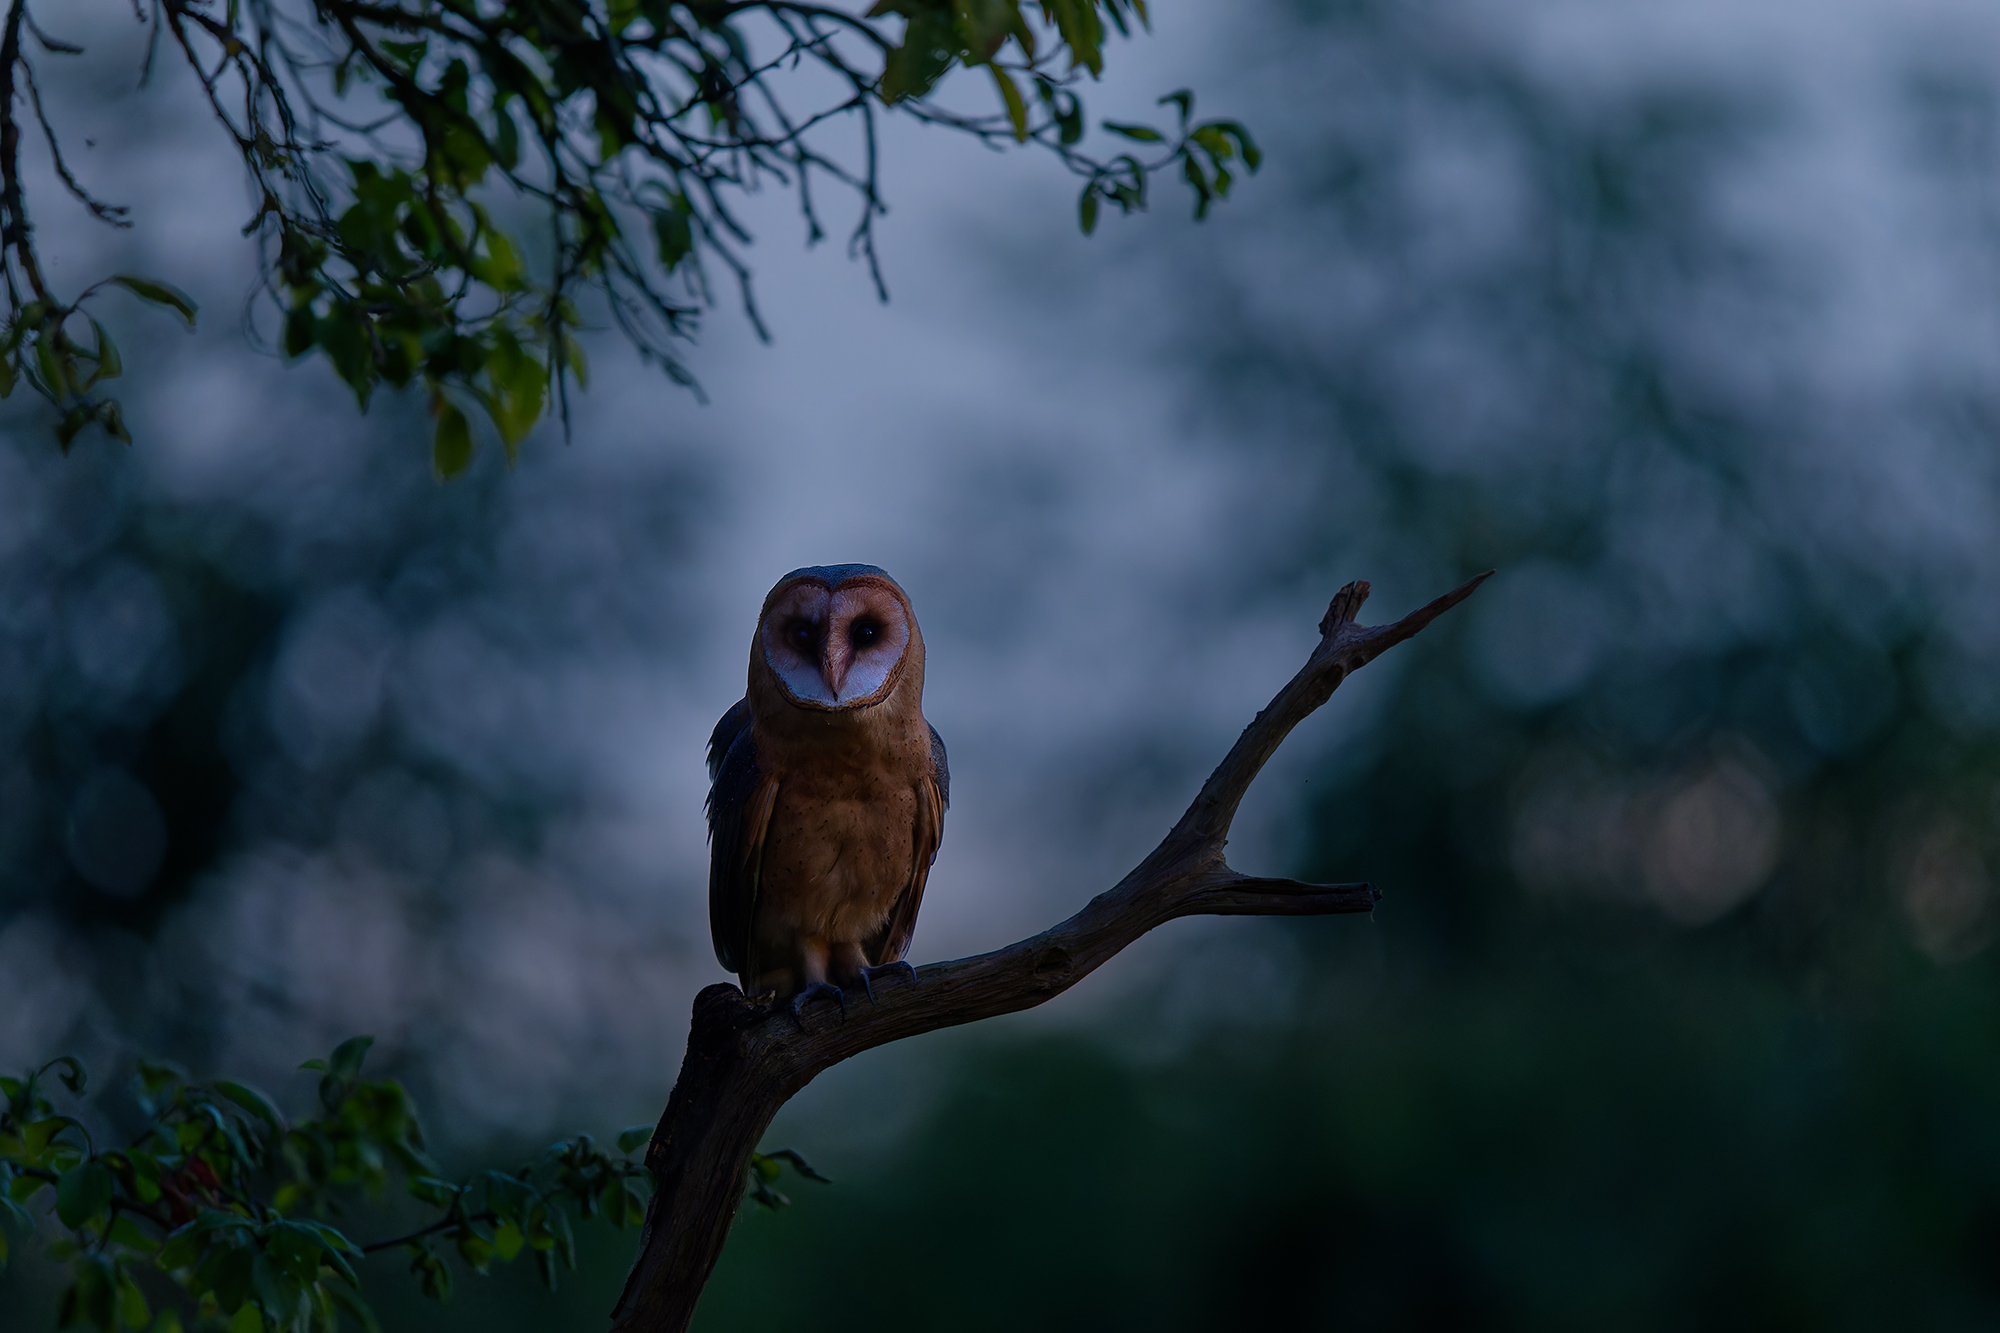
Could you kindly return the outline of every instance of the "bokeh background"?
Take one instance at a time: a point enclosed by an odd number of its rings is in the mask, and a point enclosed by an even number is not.
[[[897,128],[888,140],[887,307],[835,246],[809,252],[782,196],[758,205],[766,347],[725,307],[691,355],[706,407],[602,337],[571,441],[545,428],[510,473],[491,449],[461,482],[431,480],[422,405],[385,396],[361,417],[321,365],[282,366],[243,338],[245,188],[179,78],[133,87],[144,36],[114,0],[62,13],[93,46],[59,86],[85,178],[139,217],[132,234],[92,231],[41,190],[57,275],[130,267],[179,282],[204,304],[195,336],[137,306],[117,311],[135,448],[91,438],[63,458],[33,403],[5,406],[0,439],[0,1066],[75,1051],[110,1076],[143,1050],[305,1099],[297,1062],[358,1031],[416,1092],[448,1161],[503,1161],[557,1134],[652,1120],[673,1081],[692,992],[719,977],[705,937],[701,741],[740,689],[754,608],[776,575],[805,562],[880,562],[911,590],[931,651],[927,712],[951,745],[955,804],[913,952],[945,958],[1007,943],[1079,907],[1152,846],[1238,729],[1302,660],[1333,588],[1366,576],[1385,619],[1489,566],[1501,572],[1465,609],[1352,681],[1283,750],[1251,796],[1231,852],[1243,868],[1381,885],[1373,919],[1176,922],[1046,1009],[881,1050],[821,1078],[772,1130],[838,1181],[738,1223],[697,1328],[2000,1328],[2000,1316],[2000,470],[2000,12],[1971,0],[1353,0],[1156,8],[1156,35],[1119,46],[1092,113],[1138,118],[1178,86],[1259,134],[1266,168],[1201,226],[1165,191],[1150,214],[1076,235],[1072,185],[1047,164]],[[391,1258],[371,1278],[392,1329],[601,1328],[633,1240],[598,1228],[574,1282],[547,1296],[525,1272],[467,1281],[442,1312],[410,1298]],[[50,1327],[50,1277],[29,1258],[0,1279],[0,1329]]]

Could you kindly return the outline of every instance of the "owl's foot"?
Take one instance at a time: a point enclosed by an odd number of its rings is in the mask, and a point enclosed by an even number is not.
[[[845,1019],[845,1004],[844,993],[837,987],[823,981],[811,983],[791,999],[788,1010],[799,1030],[804,1031],[802,1013],[805,1006],[815,998],[831,998],[839,1005],[842,1023]]]
[[[864,967],[858,970],[858,975],[871,1006],[876,1003],[872,988],[872,980],[876,977],[885,974],[905,975],[913,985],[917,982],[917,974],[913,966],[906,961],[900,961],[874,966]]]

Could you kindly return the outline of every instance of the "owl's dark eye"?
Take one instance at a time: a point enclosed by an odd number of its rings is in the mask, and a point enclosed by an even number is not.
[[[808,653],[813,646],[815,636],[813,626],[807,621],[796,621],[786,630],[786,638],[794,648],[803,653]]]
[[[872,620],[859,620],[850,627],[849,636],[851,645],[858,650],[866,649],[876,643],[881,635],[881,626]]]

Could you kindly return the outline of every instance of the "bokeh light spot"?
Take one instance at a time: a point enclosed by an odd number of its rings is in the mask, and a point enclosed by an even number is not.
[[[150,791],[121,769],[103,767],[87,777],[72,800],[66,846],[72,863],[81,877],[95,889],[118,898],[134,898],[148,886],[159,869],[167,847],[167,828],[160,807]]]

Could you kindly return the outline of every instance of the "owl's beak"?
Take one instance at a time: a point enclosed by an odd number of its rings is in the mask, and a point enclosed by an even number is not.
[[[841,636],[829,634],[822,650],[821,674],[836,701],[838,701],[843,684],[854,659],[853,647]]]

